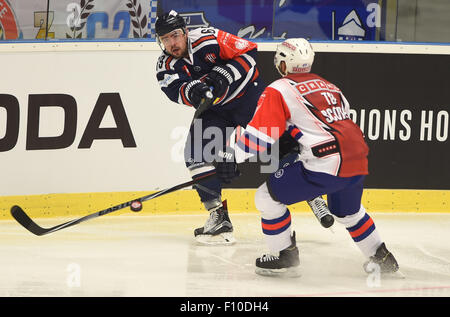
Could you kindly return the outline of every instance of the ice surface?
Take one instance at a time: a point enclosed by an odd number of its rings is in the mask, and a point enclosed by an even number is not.
[[[450,296],[450,214],[414,213],[371,213],[382,238],[398,260],[405,279],[365,274],[362,268],[365,259],[354,244],[344,227],[335,222],[334,233],[321,227],[311,213],[292,213],[293,228],[297,233],[297,244],[299,248],[302,274],[301,278],[285,279],[259,276],[254,273],[254,260],[267,251],[261,231],[259,214],[249,213],[230,213],[235,229],[236,244],[232,246],[197,246],[193,236],[194,228],[202,226],[206,220],[206,214],[190,215],[154,215],[142,212],[135,214],[103,217],[41,237],[32,235],[13,220],[0,221],[1,230],[0,237],[0,296],[157,296],[186,297],[223,296],[231,297],[364,296]],[[70,219],[36,219],[38,223],[46,228]]]

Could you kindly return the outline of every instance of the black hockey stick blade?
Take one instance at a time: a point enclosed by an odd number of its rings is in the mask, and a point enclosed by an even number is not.
[[[179,184],[170,188],[159,191],[155,193],[151,194],[119,204],[74,220],[69,221],[50,228],[44,228],[35,223],[20,206],[16,205],[12,206],[10,212],[14,219],[26,229],[37,236],[41,236],[72,226],[91,219],[99,217],[130,206],[133,202],[138,201],[142,202],[153,199],[189,186],[195,185],[201,181],[211,178],[215,176],[215,172],[181,184]]]
[[[19,223],[25,228],[29,231],[36,235],[40,236],[41,235],[46,234],[46,229],[42,228],[35,223],[23,210],[20,206],[14,205],[11,209],[11,214],[18,223]]]
[[[45,228],[41,227],[34,222],[25,212],[20,206],[16,205],[11,208],[11,214],[17,222],[23,226],[27,230],[36,235],[41,236],[56,231],[60,230],[66,227],[72,226],[79,223],[95,217],[101,216],[100,212],[85,216],[81,218],[66,222],[62,224],[49,228]]]

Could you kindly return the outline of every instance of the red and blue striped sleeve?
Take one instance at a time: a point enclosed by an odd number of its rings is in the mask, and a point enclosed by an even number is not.
[[[257,107],[254,116],[245,129],[244,133],[239,137],[235,148],[237,153],[236,157],[241,161],[249,157],[268,150],[272,144],[276,142],[286,129],[286,123],[290,116],[290,112],[284,99],[279,91],[271,87],[267,87],[259,99]],[[295,134],[300,130],[292,128]]]

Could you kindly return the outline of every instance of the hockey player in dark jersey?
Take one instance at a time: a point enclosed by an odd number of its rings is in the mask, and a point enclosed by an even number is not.
[[[254,114],[258,99],[265,87],[260,78],[256,63],[257,45],[251,42],[215,28],[199,28],[188,31],[184,19],[173,10],[158,17],[155,27],[157,35],[157,40],[163,51],[157,62],[157,80],[163,92],[174,102],[197,108],[208,92],[212,92],[214,104],[201,114],[191,127],[185,149],[185,161],[193,179],[215,173],[216,176],[200,183],[196,188],[202,202],[210,215],[204,226],[193,231],[198,242],[209,244],[232,244],[235,240],[232,234],[233,228],[226,206],[221,197],[222,184],[231,182],[233,178],[239,175],[233,153],[228,151],[226,146],[228,137],[237,126],[245,127]],[[213,139],[205,137],[208,130],[221,133]]]

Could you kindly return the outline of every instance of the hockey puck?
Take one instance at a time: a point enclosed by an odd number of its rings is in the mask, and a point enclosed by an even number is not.
[[[132,211],[137,212],[141,211],[143,206],[142,207],[142,202],[141,202],[137,200],[131,203],[130,208]]]
[[[320,221],[321,225],[325,228],[327,228],[331,227],[334,223],[334,217],[331,215],[326,215],[320,219]]]

